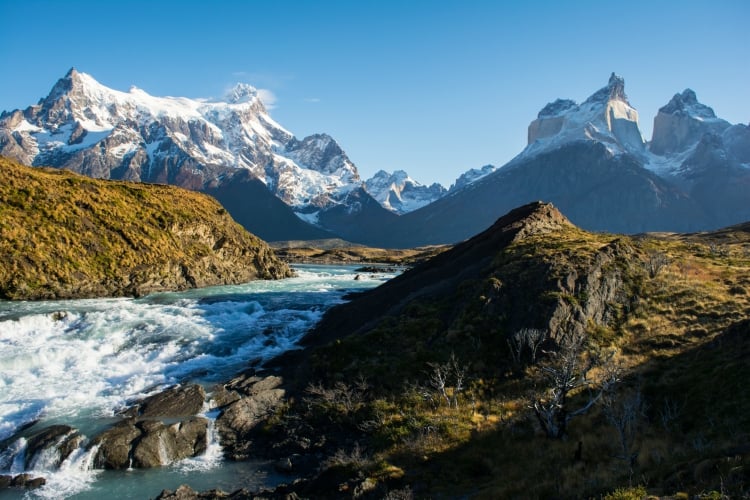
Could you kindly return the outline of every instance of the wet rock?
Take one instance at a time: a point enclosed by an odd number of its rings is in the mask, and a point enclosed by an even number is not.
[[[208,421],[201,417],[195,417],[188,420],[168,425],[158,421],[148,421],[140,422],[138,426],[142,432],[142,436],[133,449],[133,467],[148,468],[166,465],[172,462],[197,455],[204,452],[207,446],[207,431]]]
[[[201,411],[206,396],[203,388],[200,385],[194,384],[183,386],[175,386],[147,398],[140,403],[139,408],[139,415],[144,418],[163,417],[183,417],[195,415]]]
[[[93,444],[99,446],[94,462],[96,467],[109,469],[150,468],[169,464],[175,461],[201,454],[206,450],[208,421],[201,417],[194,417],[168,425],[158,420],[149,420],[137,422],[133,419],[123,421],[95,438]]]
[[[240,395],[235,391],[227,389],[224,385],[218,385],[212,389],[210,398],[212,407],[217,408],[222,408],[240,399]]]
[[[34,478],[30,474],[26,473],[15,475],[10,482],[10,487],[32,489],[40,487],[46,484],[46,479],[42,477],[38,477]]]
[[[126,469],[131,466],[130,459],[130,452],[135,440],[141,436],[141,431],[136,427],[133,418],[119,423],[113,427],[105,431],[93,440],[91,444],[99,446],[94,459],[94,464],[96,468],[115,469]]]
[[[12,480],[12,476],[6,475],[0,475],[0,490],[10,487]]]
[[[27,445],[25,465],[26,469],[45,468],[57,468],[74,450],[78,448],[83,440],[83,437],[72,427],[65,425],[53,425],[28,438]]]

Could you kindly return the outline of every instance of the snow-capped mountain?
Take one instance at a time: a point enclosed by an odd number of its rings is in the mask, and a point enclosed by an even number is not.
[[[528,146],[504,167],[473,169],[461,175],[447,193],[441,185],[422,186],[403,172],[380,172],[363,184],[353,163],[332,138],[322,133],[299,140],[270,117],[253,86],[239,84],[220,100],[204,100],[151,96],[134,87],[128,93],[109,89],[88,76],[71,69],[37,105],[0,115],[0,153],[30,164],[69,168],[90,176],[175,184],[212,193],[250,231],[271,240],[310,239],[334,236],[376,246],[404,247],[456,242],[480,232],[511,209],[535,200],[551,201],[576,224],[586,229],[630,233],[648,231],[700,231],[750,220],[750,126],[723,121],[689,89],[675,95],[656,115],[652,140],[645,142],[638,126],[638,113],[626,97],[624,79],[612,73],[608,83],[580,104],[563,98],[546,105],[528,127]]]
[[[596,91],[580,105],[570,100],[559,99],[545,106],[528,127],[529,143],[521,153],[507,164],[468,184],[452,188],[449,193],[429,205],[403,215],[385,227],[371,227],[368,234],[382,245],[399,247],[456,242],[478,233],[513,208],[537,200],[551,201],[576,224],[586,229],[628,233],[651,231],[697,231],[716,228],[750,220],[750,206],[747,195],[750,190],[750,127],[744,124],[732,125],[716,116],[710,108],[700,103],[691,89],[676,95],[659,113],[655,121],[653,141],[644,143],[638,124],[638,113],[626,97],[624,79],[612,73],[606,86]]]
[[[441,184],[435,183],[429,186],[421,184],[413,179],[404,170],[396,170],[392,174],[380,169],[372,178],[365,181],[365,189],[385,208],[399,214],[410,212],[429,204],[443,196],[447,191]]]
[[[477,169],[470,169],[459,176],[449,189],[449,192],[453,192],[481,179],[497,170],[496,166],[489,164]]]
[[[546,105],[528,127],[528,146],[515,160],[524,159],[556,149],[565,144],[577,141],[595,141],[603,144],[614,154],[626,152],[640,154],[644,149],[644,141],[638,126],[638,113],[630,104],[625,93],[625,83],[622,77],[612,73],[606,86],[597,91],[581,104],[568,99],[558,99]]]
[[[324,135],[316,135],[299,140],[270,117],[253,86],[239,83],[220,100],[203,100],[169,97],[154,97],[135,87],[125,92],[109,89],[87,74],[71,69],[38,104],[25,109],[3,114],[0,118],[0,153],[32,165],[49,165],[73,170],[93,177],[175,184],[186,188],[202,190],[219,186],[240,169],[248,170],[279,198],[296,210],[302,212],[335,206],[361,185],[357,169],[331,137]]]

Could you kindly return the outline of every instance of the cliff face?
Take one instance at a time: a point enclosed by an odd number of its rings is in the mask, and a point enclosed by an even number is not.
[[[212,285],[241,283],[255,279],[273,279],[287,277],[292,273],[285,264],[277,259],[265,243],[239,226],[217,202],[208,196],[168,186],[94,180],[64,171],[27,168],[0,157],[3,182],[0,186],[0,299],[43,299],[106,296],[138,296],[158,291],[179,290]]]

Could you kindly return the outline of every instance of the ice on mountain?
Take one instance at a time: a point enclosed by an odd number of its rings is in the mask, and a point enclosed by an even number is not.
[[[569,99],[559,99],[546,105],[528,127],[528,146],[518,157],[525,158],[547,151],[558,148],[566,143],[584,140],[592,140],[605,143],[614,153],[631,152],[639,154],[644,150],[644,142],[638,126],[638,113],[628,102],[624,87],[624,78],[612,73],[606,86],[598,90],[580,105]]]
[[[399,170],[389,173],[380,169],[373,177],[365,181],[365,190],[385,208],[396,213],[402,214],[410,212],[427,205],[443,196],[448,191],[438,183],[427,186],[420,183],[411,178],[405,170]]]

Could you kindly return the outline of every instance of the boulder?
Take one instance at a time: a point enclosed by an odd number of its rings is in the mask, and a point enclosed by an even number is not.
[[[124,469],[129,467],[144,468],[158,467],[179,460],[201,454],[206,450],[208,421],[202,417],[193,417],[169,425],[156,419],[137,422],[133,419],[123,421],[95,438],[93,443],[99,446],[94,462],[96,467],[111,469]]]
[[[114,469],[126,469],[131,466],[130,454],[134,441],[141,436],[141,430],[135,426],[135,419],[128,419],[117,424],[96,437],[92,442],[93,446],[99,445],[94,460],[94,466],[97,468]]]
[[[171,387],[142,401],[139,406],[139,416],[143,418],[164,417],[186,417],[195,415],[201,411],[206,395],[202,386],[195,384]]]
[[[37,488],[42,486],[46,483],[46,479],[42,477],[38,477],[34,478],[30,474],[26,473],[22,473],[17,475],[13,477],[10,483],[10,487],[24,488],[29,489]]]
[[[207,431],[208,421],[201,417],[194,417],[185,421],[167,425],[159,421],[146,421],[138,423],[143,435],[133,450],[133,467],[148,468],[166,465],[172,462],[197,455],[205,451],[207,446]]]

